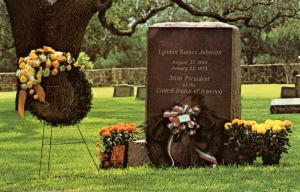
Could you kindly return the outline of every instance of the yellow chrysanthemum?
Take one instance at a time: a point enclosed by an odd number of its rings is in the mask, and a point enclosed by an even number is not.
[[[286,129],[290,129],[292,126],[292,121],[288,120],[286,120],[282,123],[284,123]]]
[[[245,122],[245,120],[241,120],[243,119],[239,120],[238,120],[237,124],[239,125],[243,125]]]
[[[260,124],[256,124],[252,126],[252,132],[256,133],[258,129],[259,125]]]
[[[252,121],[247,120],[247,121],[244,122],[244,124],[247,128],[251,128],[255,123]]]
[[[281,126],[276,124],[276,126],[275,124],[272,128],[273,132],[279,132],[283,129],[282,128]]]
[[[228,130],[232,128],[232,123],[228,122],[227,124],[226,122],[224,126],[225,130]]]
[[[233,126],[235,124],[238,124],[239,119],[233,119],[232,122]]]
[[[29,55],[30,59],[33,60],[37,60],[39,58],[35,52],[36,51],[31,51],[31,53]]]
[[[267,130],[273,129],[271,128],[273,127],[272,123],[267,123],[269,124],[265,124],[266,131]]]
[[[259,124],[257,128],[257,133],[259,134],[263,134],[263,136],[266,132],[267,131],[266,128],[265,124]]]
[[[284,126],[284,123],[280,120],[274,120],[274,125],[278,125],[282,127]]]
[[[265,124],[270,126],[273,127],[274,125],[274,121],[270,119],[267,119],[265,122]]]

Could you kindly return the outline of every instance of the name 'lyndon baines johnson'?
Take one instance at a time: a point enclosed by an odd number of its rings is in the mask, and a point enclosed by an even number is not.
[[[222,50],[211,50],[205,49],[197,50],[193,50],[175,49],[159,49],[158,52],[158,54],[162,56],[171,55],[209,55],[220,56],[224,53],[223,52]]]

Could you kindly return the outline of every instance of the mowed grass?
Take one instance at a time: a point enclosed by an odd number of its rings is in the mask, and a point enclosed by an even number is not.
[[[44,147],[44,159],[42,168],[42,178],[38,178],[42,130],[43,124],[27,113],[25,121],[20,121],[14,109],[14,102],[15,92],[0,93],[0,191],[51,191],[55,190],[76,191],[296,191],[300,190],[300,123],[299,114],[271,115],[269,111],[270,99],[279,97],[281,85],[243,85],[242,90],[242,118],[262,121],[269,118],[276,119],[291,119],[294,123],[291,139],[291,147],[288,154],[284,155],[279,166],[262,166],[259,160],[252,166],[220,166],[216,168],[190,168],[186,169],[174,168],[163,168],[159,169],[146,166],[142,167],[123,169],[96,170],[84,145],[75,145],[53,146],[51,158],[51,174],[47,174],[48,147]],[[118,122],[135,122],[140,125],[144,120],[144,102],[133,98],[112,98],[113,88],[94,88],[93,109],[80,125],[86,140],[96,159],[97,157],[95,143],[98,139],[98,131],[101,127]],[[81,140],[80,136],[75,127],[66,127],[64,128],[54,128],[53,135],[55,143]],[[50,127],[46,128],[46,140],[49,144]]]

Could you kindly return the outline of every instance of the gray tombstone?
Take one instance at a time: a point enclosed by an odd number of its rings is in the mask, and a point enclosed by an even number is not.
[[[297,92],[295,88],[293,87],[282,87],[281,90],[281,98],[296,98],[297,96]]]
[[[296,79],[295,87],[296,91],[296,95],[298,95],[296,97],[300,98],[300,75],[296,75],[295,79]]]
[[[126,84],[118,84],[120,85],[116,85],[115,84],[114,89],[113,97],[130,97],[134,96],[134,86]]]
[[[190,23],[182,22],[180,23],[168,23],[156,24],[149,28],[148,34],[147,99],[147,119],[156,116],[161,115],[164,109],[168,109],[176,103],[180,102],[189,95],[203,95],[205,104],[210,110],[215,111],[218,116],[227,120],[240,117],[240,80],[241,76],[240,67],[240,40],[239,29],[234,26],[222,23],[207,22],[201,23]]]
[[[272,99],[271,104],[270,110],[272,114],[276,114],[293,113],[300,113],[300,99],[298,98],[287,98],[283,99]]]
[[[146,87],[144,86],[139,86],[137,87],[137,91],[136,98],[138,99],[145,100],[146,98]]]

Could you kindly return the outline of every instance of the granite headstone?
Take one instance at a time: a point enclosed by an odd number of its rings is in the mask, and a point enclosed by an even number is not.
[[[139,86],[137,87],[137,91],[136,98],[138,99],[145,100],[146,98],[146,87],[144,86]]]
[[[240,39],[238,27],[222,23],[205,22],[203,23],[190,23],[183,22],[179,23],[166,23],[156,24],[149,28],[148,35],[147,98],[147,119],[162,114],[164,109],[168,109],[172,107],[174,103],[178,103],[188,95],[201,95],[205,96],[204,101],[206,105],[210,110],[215,111],[219,117],[229,120],[235,118],[240,117]]]
[[[118,84],[120,85],[116,85],[115,84],[114,89],[113,97],[129,97],[134,96],[134,86],[126,84]]]
[[[281,90],[281,98],[296,98],[297,96],[297,92],[295,88],[296,87],[282,87]]]
[[[296,113],[300,113],[300,99],[298,98],[286,98],[282,99],[272,99],[271,102],[270,110],[272,114],[287,114]]]

